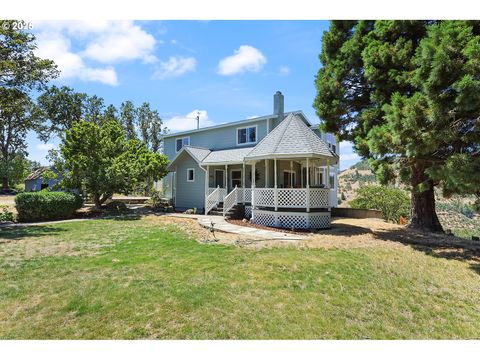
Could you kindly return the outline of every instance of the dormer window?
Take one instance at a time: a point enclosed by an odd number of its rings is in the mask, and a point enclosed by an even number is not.
[[[184,137],[182,138],[177,138],[176,141],[176,152],[180,151],[184,146],[188,146],[190,138],[188,137]]]
[[[257,131],[257,127],[255,126],[251,126],[253,127],[238,128],[237,131],[237,145],[244,144],[249,144],[256,143],[257,139],[256,135]]]

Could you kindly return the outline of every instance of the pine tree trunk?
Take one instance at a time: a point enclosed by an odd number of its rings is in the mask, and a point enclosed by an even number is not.
[[[423,166],[414,166],[412,170],[412,182],[411,207],[411,220],[408,227],[415,229],[432,232],[443,232],[443,229],[437,216],[435,208],[435,203],[434,186],[432,181],[428,179]],[[424,191],[419,191],[419,185],[423,183],[427,185],[427,189]]]

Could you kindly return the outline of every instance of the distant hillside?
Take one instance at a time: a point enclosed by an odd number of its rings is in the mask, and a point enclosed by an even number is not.
[[[437,213],[444,228],[452,230],[457,236],[468,237],[472,235],[480,236],[480,215],[475,214],[472,205],[475,199],[474,197],[468,197],[454,196],[450,198],[444,198],[441,194],[441,190],[436,188],[436,205]],[[375,176],[371,170],[366,160],[363,160],[342,171],[339,175],[339,194],[342,201],[339,206],[344,207],[349,207],[348,203],[356,196],[356,190],[365,185],[377,183]]]
[[[363,186],[368,184],[372,184],[376,183],[376,179],[368,164],[367,160],[363,160],[344,170],[340,173],[338,178],[339,182],[339,193],[341,197],[342,201],[341,206],[348,206],[348,202],[354,198],[357,189]]]

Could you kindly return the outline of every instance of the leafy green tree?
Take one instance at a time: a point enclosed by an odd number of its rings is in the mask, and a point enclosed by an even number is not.
[[[150,142],[151,133],[150,130],[153,118],[152,114],[152,110],[150,108],[150,103],[144,102],[137,110],[138,122],[141,138],[144,143],[148,145]]]
[[[117,113],[119,113],[114,105],[109,105],[106,109],[103,115],[103,122],[114,121],[119,121]]]
[[[85,102],[85,109],[84,120],[90,122],[97,124],[101,124],[103,120],[103,115],[105,110],[104,99],[95,95],[87,98]]]
[[[23,31],[14,30],[13,21],[9,20],[0,20],[0,158],[2,178],[1,182],[4,189],[8,188],[12,171],[12,163],[19,154],[26,154],[26,135],[29,130],[39,131],[43,129],[37,113],[33,108],[29,93],[33,90],[42,91],[49,80],[59,75],[55,65],[51,60],[42,59],[33,54],[36,47],[34,35]]]
[[[399,223],[400,217],[408,218],[410,214],[410,201],[405,191],[395,188],[385,186],[373,185],[367,185],[358,189],[356,197],[348,204],[353,208],[370,209],[380,210],[384,219],[392,222]]]
[[[19,97],[14,90],[7,90],[0,88],[0,173],[3,189],[7,189],[15,184],[18,172],[18,158],[27,156],[27,151],[26,136],[28,131],[33,130],[41,131],[42,125],[38,120],[32,110],[33,106],[28,96]]]
[[[368,158],[377,177],[383,184],[392,181],[398,176],[411,190],[411,218],[410,227],[433,231],[443,231],[435,211],[434,187],[441,186],[448,193],[466,191],[475,193],[478,189],[478,180],[467,173],[453,175],[452,165],[460,156],[467,165],[457,170],[464,170],[478,163],[480,136],[478,119],[480,114],[479,86],[480,23],[464,21],[334,21],[324,36],[320,59],[323,65],[316,78],[317,95],[314,103],[317,113],[324,121],[322,125],[323,130],[337,133],[341,140],[353,141],[357,152],[364,158]]]
[[[166,156],[148,150],[145,144],[136,139],[127,139],[125,132],[117,121],[109,121],[100,126],[91,122],[81,121],[74,124],[72,129],[68,130],[60,148],[60,159],[55,165],[60,171],[64,177],[61,182],[62,186],[72,189],[85,189],[88,194],[92,196],[96,207],[100,207],[105,201],[115,193],[127,194],[133,190],[136,185],[148,179],[159,180],[167,174],[166,168],[168,161]]]
[[[13,188],[18,185],[24,182],[25,178],[27,177],[31,170],[31,164],[29,160],[28,161],[23,153],[19,153],[12,155],[7,168],[5,163],[0,164],[0,178],[8,178],[8,188]]]
[[[52,86],[43,93],[37,98],[37,105],[40,115],[45,123],[48,121],[50,125],[43,136],[43,140],[47,140],[51,134],[61,135],[66,130],[71,128],[74,122],[79,121],[84,118],[86,103],[85,103],[88,96],[84,93],[76,93],[72,88],[64,86],[60,87]]]
[[[135,131],[136,121],[136,110],[134,104],[130,101],[126,101],[121,104],[120,111],[120,122],[127,135],[127,139],[133,139],[137,138],[136,129]]]

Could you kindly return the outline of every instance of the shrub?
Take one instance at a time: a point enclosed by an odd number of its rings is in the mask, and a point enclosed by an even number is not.
[[[465,203],[459,200],[458,200],[450,202],[446,201],[442,202],[437,202],[436,205],[436,210],[439,211],[449,211],[463,214],[465,216],[471,219],[475,216],[476,211],[475,206],[471,204]]]
[[[83,201],[80,196],[72,193],[60,192],[40,191],[42,192],[24,193],[18,194],[15,199],[16,206],[19,221],[26,222],[30,221],[55,220],[70,218],[74,213],[78,209],[83,205]]]
[[[406,192],[400,189],[390,187],[375,185],[369,185],[358,189],[356,197],[349,203],[352,208],[359,208],[380,210],[384,219],[390,221],[397,223],[400,221],[400,217],[409,218],[410,216],[410,200]]]
[[[8,207],[4,206],[3,205],[2,210],[0,213],[0,222],[10,222],[14,220],[14,216],[12,212],[10,211],[9,211]]]

